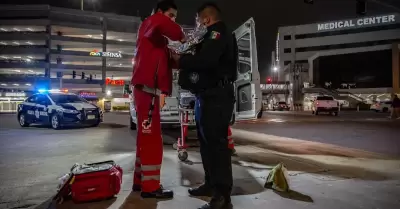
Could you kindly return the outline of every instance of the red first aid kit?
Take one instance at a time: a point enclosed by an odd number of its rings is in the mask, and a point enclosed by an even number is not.
[[[73,202],[85,202],[97,200],[107,199],[112,197],[118,194],[121,188],[122,180],[122,176],[123,172],[120,166],[113,161],[107,161],[105,162],[94,163],[90,164],[76,165],[71,169],[72,175],[71,179],[69,183],[70,187],[70,192]]]

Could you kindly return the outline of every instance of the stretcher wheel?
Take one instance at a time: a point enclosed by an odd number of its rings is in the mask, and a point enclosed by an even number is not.
[[[178,145],[176,141],[173,145],[172,145],[174,150],[177,150],[178,149]]]
[[[178,154],[178,158],[182,161],[186,161],[188,157],[188,153],[185,151],[179,151]]]

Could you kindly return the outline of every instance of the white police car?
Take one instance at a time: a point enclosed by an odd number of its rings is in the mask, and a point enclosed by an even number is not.
[[[100,108],[86,101],[86,100],[75,94],[56,91],[50,91],[42,92],[34,95],[28,98],[22,103],[18,105],[18,119],[19,123],[22,127],[26,127],[33,123],[49,125],[54,129],[59,129],[67,125],[82,125],[97,126],[103,121],[103,114]]]

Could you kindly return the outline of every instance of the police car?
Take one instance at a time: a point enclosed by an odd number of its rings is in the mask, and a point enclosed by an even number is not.
[[[55,90],[51,90],[47,91],[40,91],[27,99],[22,103],[18,105],[18,119],[20,126],[27,127],[31,124],[42,124],[49,125],[54,129],[60,129],[64,126],[69,125],[84,125],[97,126],[103,121],[103,114],[100,108],[90,103],[76,94],[68,93]]]

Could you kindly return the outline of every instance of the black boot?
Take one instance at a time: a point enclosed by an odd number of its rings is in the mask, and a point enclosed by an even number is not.
[[[136,192],[140,192],[141,190],[141,185],[135,184],[132,186],[132,191]]]
[[[200,207],[199,209],[232,209],[233,207],[230,200],[230,197],[223,198],[225,197],[222,196],[216,196],[212,198],[210,202]]]
[[[192,196],[202,196],[211,197],[212,195],[212,190],[211,186],[208,185],[210,184],[204,184],[196,188],[190,188],[188,191],[188,193]]]
[[[173,198],[173,191],[164,189],[160,184],[160,188],[155,191],[151,192],[141,192],[141,197],[144,198],[151,198],[164,199],[168,199]]]

